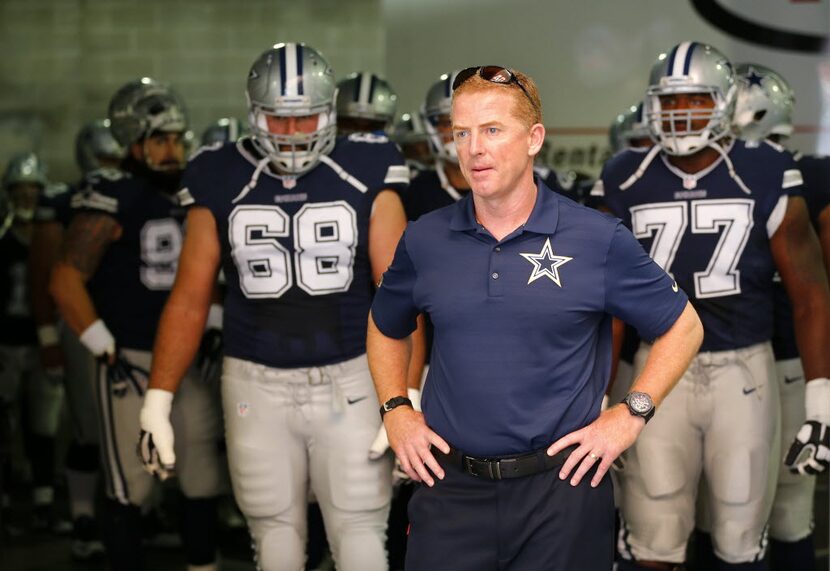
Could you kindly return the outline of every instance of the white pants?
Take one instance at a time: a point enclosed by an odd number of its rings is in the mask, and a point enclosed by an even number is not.
[[[204,382],[191,370],[182,381],[173,401],[171,417],[175,437],[176,473],[183,494],[189,498],[207,498],[220,494],[224,487],[219,448],[222,428],[219,404],[214,386]],[[143,505],[148,499],[157,480],[142,468],[136,449],[140,431],[139,416],[144,397],[131,387],[124,393],[113,391],[106,378],[106,368],[101,364],[97,374],[97,393],[101,424],[101,448],[108,496],[124,504]],[[146,371],[150,370],[152,356],[150,352],[125,349],[121,353],[130,362]],[[146,390],[147,379],[142,379],[142,388]]]
[[[755,561],[763,557],[766,544],[766,529],[777,479],[777,471],[768,469],[773,459],[780,458],[779,393],[774,376],[774,362],[769,344],[765,343],[738,350],[699,354],[627,453],[621,506],[624,519],[618,547],[625,558],[681,563],[685,560],[686,543],[695,523],[695,503],[700,476],[705,475],[710,493],[707,499],[714,550],[719,558],[730,563]],[[635,359],[635,371],[642,371],[650,347],[642,344]]]
[[[779,470],[778,483],[770,520],[770,536],[777,540],[791,542],[801,540],[812,533],[813,513],[813,501],[816,482],[816,477],[793,474],[780,461],[777,468]],[[796,435],[805,420],[805,394],[806,382],[800,358],[776,362],[777,376],[780,390],[781,404],[781,430],[782,456],[786,454]]]
[[[387,569],[385,546],[387,518],[391,497],[391,455],[386,455],[379,461],[368,461],[368,451],[381,424],[375,392],[365,355],[345,362],[317,368],[277,369],[228,357],[224,362],[222,393],[230,470],[235,497],[246,519],[255,544],[257,563],[265,571],[283,570],[298,571],[304,568],[306,537],[306,510],[309,484],[321,508],[332,553],[339,571],[373,571]]]
[[[60,379],[55,379],[47,376],[41,364],[38,346],[14,346],[0,345],[0,403],[10,413],[19,405],[21,393],[26,393],[26,403],[30,429],[34,434],[48,437],[55,436],[59,425],[63,398],[63,387]]]

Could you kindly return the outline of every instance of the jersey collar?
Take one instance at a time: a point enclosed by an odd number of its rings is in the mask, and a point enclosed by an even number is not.
[[[550,235],[554,233],[558,223],[559,207],[559,197],[545,185],[539,177],[534,177],[537,188],[536,200],[530,215],[522,230],[541,234]],[[478,227],[475,217],[471,192],[453,205],[454,211],[450,223],[450,230],[463,232],[477,229]]]

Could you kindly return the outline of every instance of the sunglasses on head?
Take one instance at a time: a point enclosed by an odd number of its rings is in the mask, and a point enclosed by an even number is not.
[[[454,80],[452,86],[453,92],[475,74],[489,82],[508,85],[514,83],[519,87],[528,99],[533,107],[537,108],[526,89],[512,72],[504,67],[491,65],[489,66],[479,66],[469,67],[459,71]]]

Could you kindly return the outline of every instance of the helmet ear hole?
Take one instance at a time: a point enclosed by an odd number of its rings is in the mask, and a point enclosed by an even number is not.
[[[767,109],[763,109],[756,112],[755,113],[753,117],[754,121],[760,121],[765,117],[767,113]]]

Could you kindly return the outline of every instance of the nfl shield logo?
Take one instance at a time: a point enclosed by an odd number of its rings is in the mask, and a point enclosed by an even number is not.
[[[249,405],[248,403],[240,402],[237,406],[237,410],[238,414],[240,417],[244,417],[248,415],[249,409]]]

